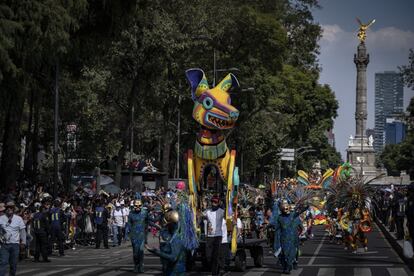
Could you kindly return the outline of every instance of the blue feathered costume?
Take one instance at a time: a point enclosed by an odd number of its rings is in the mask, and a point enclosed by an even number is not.
[[[144,273],[144,266],[143,262],[144,258],[144,246],[146,239],[147,232],[149,220],[148,212],[146,208],[142,208],[142,203],[140,200],[136,200],[134,204],[135,209],[131,211],[128,218],[128,225],[130,237],[133,249],[134,268],[134,272],[139,273]]]

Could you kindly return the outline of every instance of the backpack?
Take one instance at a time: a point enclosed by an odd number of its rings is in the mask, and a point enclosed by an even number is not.
[[[95,212],[95,218],[94,220],[95,224],[100,225],[103,223],[103,217],[104,207],[96,207]]]
[[[51,209],[51,226],[54,228],[60,227],[61,225],[60,210],[61,209],[56,207]]]

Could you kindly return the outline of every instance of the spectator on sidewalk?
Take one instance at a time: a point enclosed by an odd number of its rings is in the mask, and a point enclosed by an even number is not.
[[[115,208],[112,212],[111,216],[112,220],[112,224],[113,242],[113,246],[120,246],[122,241],[122,235],[125,224],[125,219],[123,211],[119,202],[115,202]]]
[[[26,242],[26,227],[22,218],[15,214],[15,202],[8,202],[5,207],[5,214],[0,217],[0,232],[3,232],[3,237],[4,239],[0,247],[0,275],[6,275],[7,267],[9,267],[9,276],[15,276],[17,269],[17,265],[19,254],[20,248],[25,248]]]
[[[406,212],[407,220],[407,224],[409,233],[413,247],[414,247],[414,182],[410,182],[412,183],[408,186],[407,203]]]
[[[109,249],[108,242],[108,220],[110,216],[106,208],[102,207],[106,204],[104,204],[104,200],[98,200],[97,205],[95,209],[94,216],[94,222],[96,230],[96,239],[95,237],[96,243],[95,248],[99,250],[101,242],[103,239],[103,244],[105,248],[105,249]]]

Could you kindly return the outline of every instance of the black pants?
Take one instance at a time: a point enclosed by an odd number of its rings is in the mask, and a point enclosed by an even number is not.
[[[61,229],[59,228],[52,228],[51,231],[50,249],[49,249],[51,254],[52,252],[53,243],[56,242],[58,246],[59,254],[60,255],[64,255],[64,247],[63,243],[64,241],[64,237]]]
[[[397,233],[397,239],[399,240],[404,238],[404,225],[403,227],[404,221],[404,217],[402,216],[396,216],[395,218],[395,222]]]
[[[35,247],[34,258],[37,262],[39,259],[41,254],[44,261],[48,259],[48,234],[44,232],[45,233],[35,233]]]
[[[220,245],[220,249],[219,266],[220,270],[225,271],[226,271],[228,267],[230,264],[230,252],[229,243],[221,243]]]
[[[220,236],[218,237],[207,237],[206,242],[206,256],[209,263],[211,267],[212,275],[219,275],[219,268],[220,270],[219,263],[219,259],[222,254],[221,253],[221,245],[222,237]]]
[[[103,238],[103,244],[105,248],[108,248],[108,226],[105,224],[101,224],[103,225],[97,225],[96,238],[96,248],[100,248],[100,245]]]

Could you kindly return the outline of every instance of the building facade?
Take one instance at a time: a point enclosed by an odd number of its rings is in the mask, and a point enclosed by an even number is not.
[[[386,118],[385,135],[385,143],[386,145],[391,144],[398,144],[402,142],[405,138],[406,132],[406,124],[402,121],[398,119],[394,118]]]
[[[403,81],[401,76],[398,72],[391,71],[380,72],[375,74],[375,125],[374,148],[377,154],[382,151],[386,143],[386,119],[395,116],[393,115],[403,113]]]

